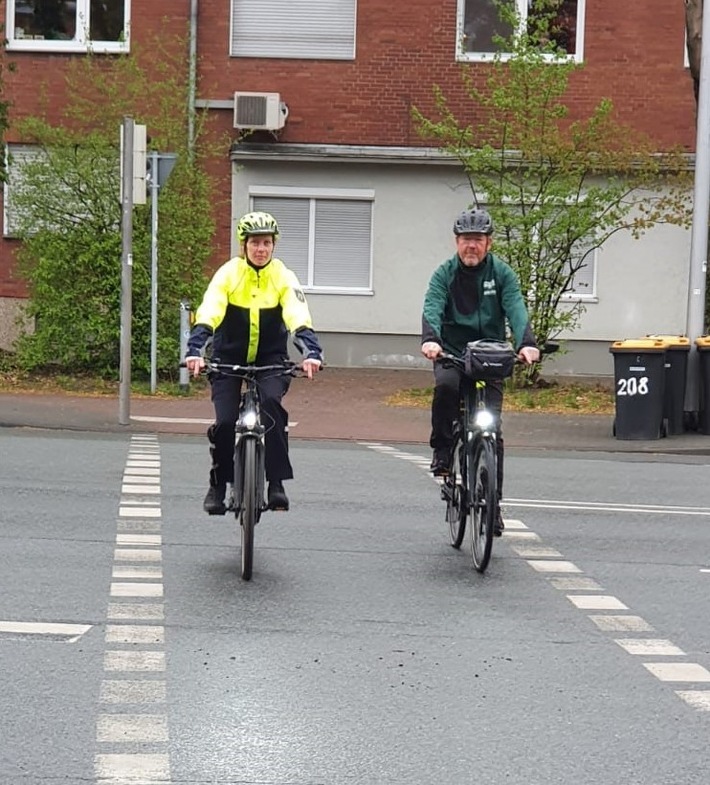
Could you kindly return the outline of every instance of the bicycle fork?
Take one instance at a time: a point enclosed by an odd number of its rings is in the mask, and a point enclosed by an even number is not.
[[[232,504],[230,508],[237,516],[242,511],[244,495],[244,461],[245,445],[248,439],[254,443],[256,459],[256,498],[259,503],[259,509],[262,511],[266,509],[265,497],[264,446],[263,434],[253,431],[237,432],[235,437],[234,468],[235,466]]]

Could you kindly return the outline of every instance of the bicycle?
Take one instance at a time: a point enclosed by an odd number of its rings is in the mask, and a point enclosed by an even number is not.
[[[245,383],[241,392],[235,431],[234,456],[234,479],[231,492],[227,497],[226,508],[228,512],[233,512],[240,523],[241,535],[241,578],[246,581],[251,580],[253,565],[254,529],[264,511],[269,508],[265,500],[265,436],[267,428],[262,422],[258,379],[266,374],[270,376],[287,375],[297,377],[302,375],[297,365],[291,362],[269,365],[233,365],[206,360],[204,370],[242,378]]]
[[[511,376],[516,359],[512,345],[498,341],[482,340],[469,343],[463,358],[445,352],[438,357],[441,363],[460,371],[463,381],[459,415],[454,422],[448,474],[444,476],[441,492],[442,498],[447,503],[446,518],[449,527],[450,543],[456,549],[460,548],[465,534],[467,519],[470,513],[471,550],[474,567],[480,573],[485,572],[491,557],[494,529],[499,507],[498,490],[497,441],[498,419],[486,404],[486,382]]]

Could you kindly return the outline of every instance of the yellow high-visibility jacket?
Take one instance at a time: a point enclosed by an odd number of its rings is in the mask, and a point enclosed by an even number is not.
[[[289,333],[294,335],[296,344],[306,357],[322,360],[322,350],[313,329],[309,308],[297,277],[281,260],[273,258],[264,267],[258,268],[248,263],[244,257],[235,257],[221,266],[215,273],[196,312],[195,323],[188,340],[188,356],[198,356],[209,336],[214,335],[212,357],[223,362],[238,364],[268,364],[288,357],[287,341]]]

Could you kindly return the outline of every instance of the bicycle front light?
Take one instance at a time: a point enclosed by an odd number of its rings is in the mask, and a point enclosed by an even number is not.
[[[257,415],[255,411],[247,411],[243,416],[241,421],[244,428],[248,430],[253,430],[257,423]]]
[[[484,409],[476,412],[474,419],[474,423],[477,428],[484,431],[488,431],[493,429],[495,425],[495,416],[489,411]]]

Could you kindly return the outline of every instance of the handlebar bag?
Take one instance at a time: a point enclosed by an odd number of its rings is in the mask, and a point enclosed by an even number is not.
[[[515,351],[510,343],[484,339],[467,343],[464,355],[465,372],[467,376],[477,380],[486,381],[507,378],[513,374],[516,356]]]

